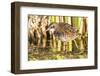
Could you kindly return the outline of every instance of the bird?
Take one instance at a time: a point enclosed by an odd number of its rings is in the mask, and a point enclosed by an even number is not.
[[[67,23],[62,23],[64,22],[60,23],[62,22],[58,23],[51,23],[48,27],[46,31],[50,31],[53,35],[54,34],[55,37],[64,42],[68,41],[67,42],[70,40],[73,40],[77,38],[79,36],[78,29],[74,26]]]

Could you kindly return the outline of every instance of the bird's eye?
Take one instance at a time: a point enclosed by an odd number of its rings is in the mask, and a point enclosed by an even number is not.
[[[50,27],[53,28],[54,28],[54,26]]]
[[[53,28],[52,26],[51,28]]]

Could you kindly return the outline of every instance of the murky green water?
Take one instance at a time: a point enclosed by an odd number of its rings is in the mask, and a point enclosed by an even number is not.
[[[30,49],[29,50],[28,55],[28,59],[29,61],[34,60],[53,60],[66,59],[76,59],[87,58],[87,52],[85,51],[80,51],[82,52],[76,51],[72,51],[62,50],[58,51],[57,49],[59,48],[50,48],[52,47],[41,48],[43,47],[39,48],[35,47]]]

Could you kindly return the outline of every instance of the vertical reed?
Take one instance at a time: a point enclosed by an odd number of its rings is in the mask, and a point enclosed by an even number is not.
[[[79,22],[80,24],[79,17],[73,17],[71,18],[72,20],[72,25],[75,26],[79,31],[80,26]],[[77,39],[73,40],[73,45],[72,43],[73,49],[72,47],[73,51],[79,51],[78,45],[79,41],[80,40]]]
[[[68,43],[68,51],[72,51],[72,41],[71,39]],[[71,17],[67,17],[67,23],[71,25]]]
[[[52,35],[53,41],[53,47],[56,48],[56,39],[54,35],[55,34]],[[56,22],[56,16],[52,16],[52,22]]]

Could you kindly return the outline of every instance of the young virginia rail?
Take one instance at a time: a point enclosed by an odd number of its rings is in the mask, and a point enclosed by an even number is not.
[[[79,35],[78,32],[77,28],[67,23],[51,23],[47,29],[47,31],[50,31],[53,35],[54,33],[54,36],[58,38],[60,40],[64,42],[67,41],[76,39],[78,36]]]

